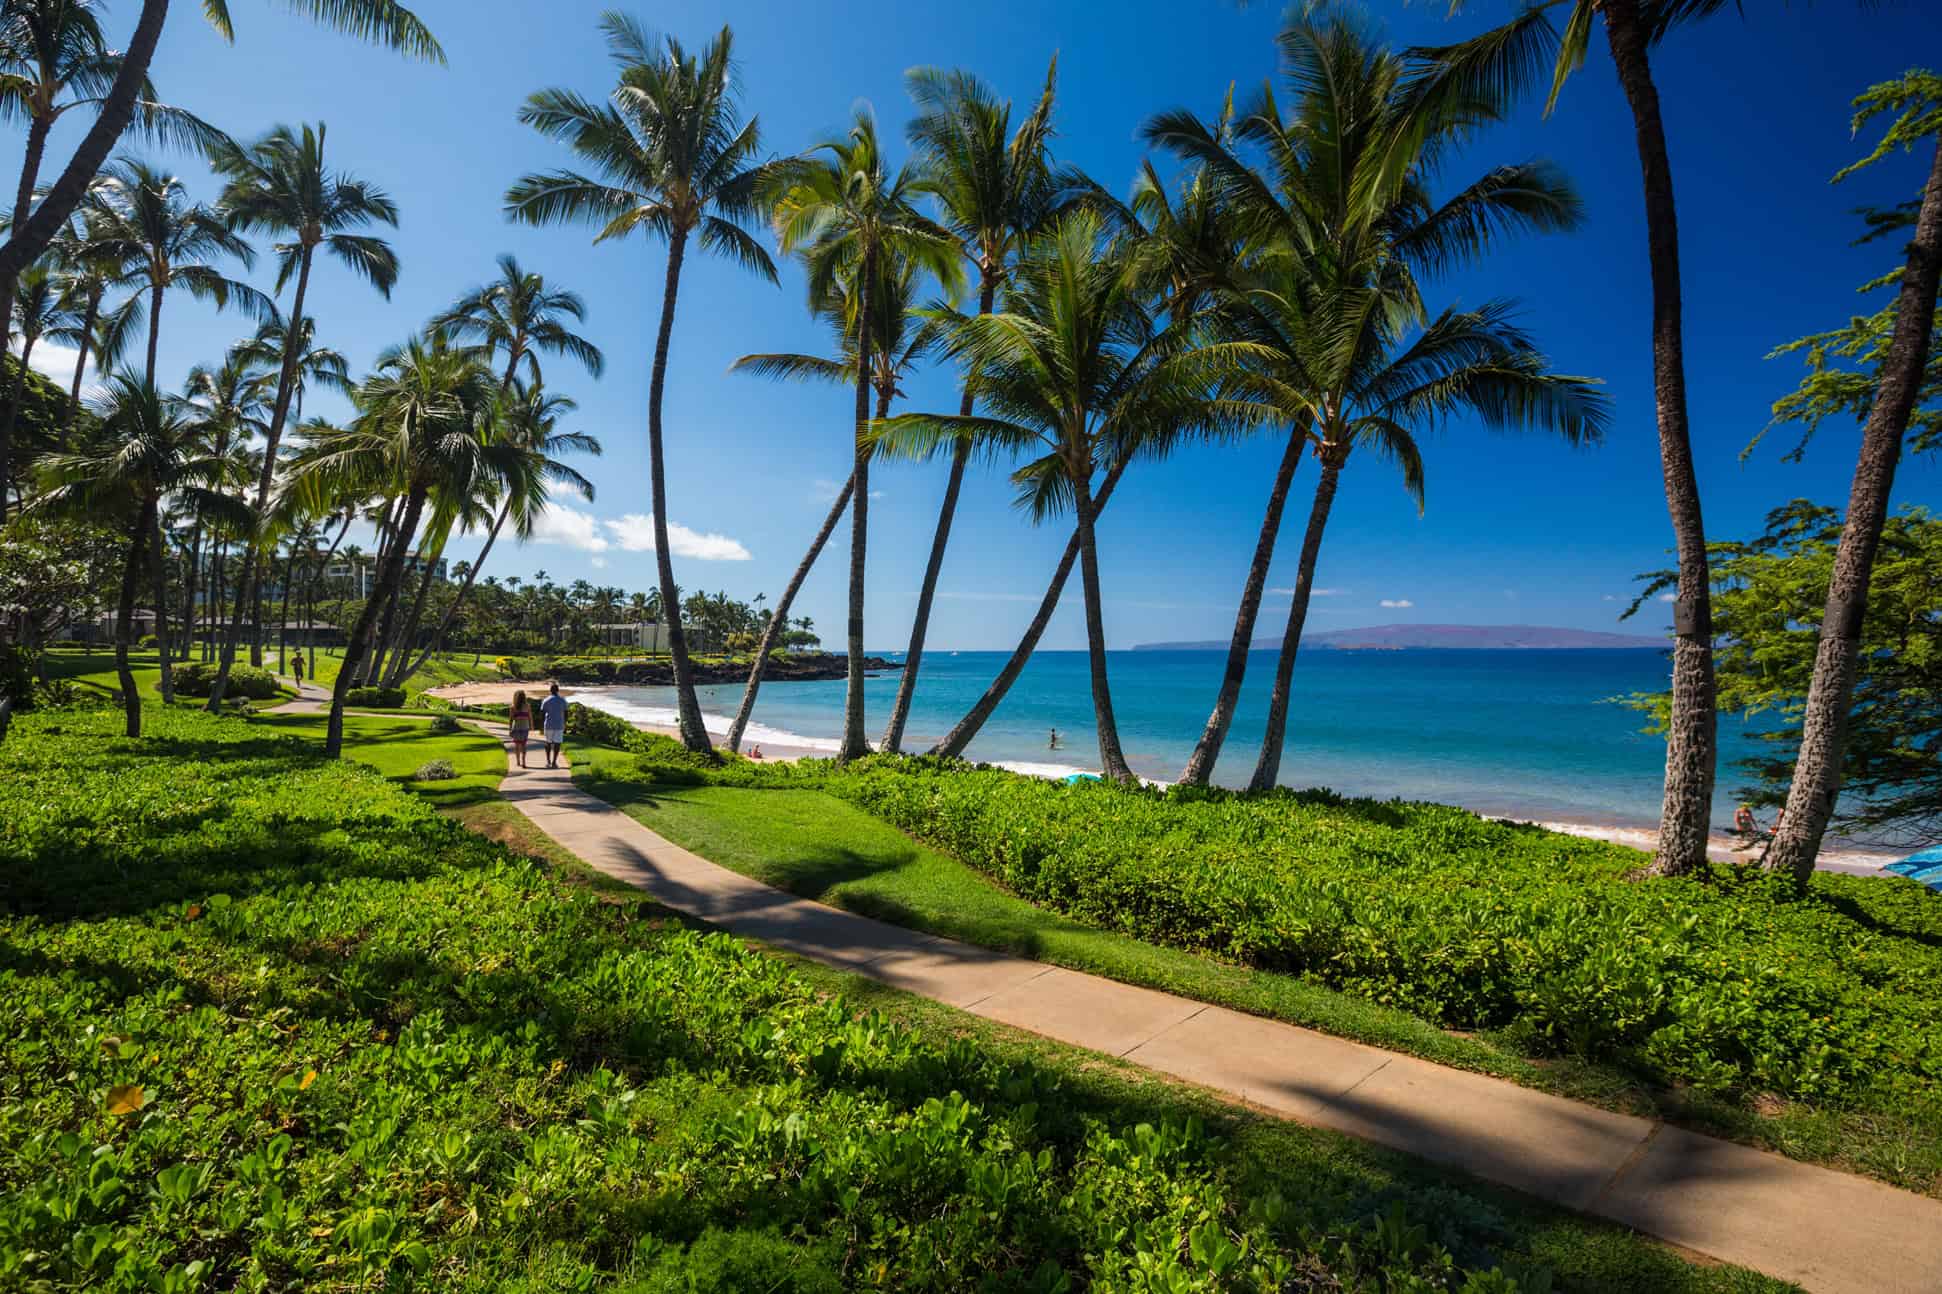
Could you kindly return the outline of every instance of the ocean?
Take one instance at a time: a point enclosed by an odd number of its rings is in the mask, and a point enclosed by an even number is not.
[[[1664,742],[1643,731],[1645,717],[1615,699],[1668,686],[1669,659],[1654,649],[1305,650],[1296,666],[1280,781],[1294,787],[1326,786],[1342,794],[1436,800],[1496,816],[1607,828],[1652,829],[1659,822]],[[1122,746],[1136,772],[1161,781],[1176,779],[1209,714],[1225,657],[1212,651],[1120,651],[1109,654],[1110,679]],[[1098,767],[1086,655],[1083,651],[1040,651],[967,753],[971,757],[1050,775]],[[1006,657],[999,652],[930,652],[923,661],[905,746],[920,752],[950,728],[989,684]],[[840,731],[844,682],[765,683],[747,740],[833,751]],[[1256,651],[1215,778],[1221,785],[1244,785],[1258,756],[1275,654]],[[670,688],[611,688],[581,691],[581,698],[637,722],[671,725],[675,716]],[[1732,762],[1754,750],[1744,725],[1723,718],[1715,829],[1729,828],[1741,778]],[[878,739],[899,683],[897,672],[871,678],[866,690],[869,737]],[[743,690],[736,684],[703,686],[698,695],[712,731],[724,731]],[[1053,727],[1062,737],[1059,751],[1047,748]]]

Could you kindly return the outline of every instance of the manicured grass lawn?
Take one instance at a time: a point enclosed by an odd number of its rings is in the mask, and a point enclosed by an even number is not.
[[[495,799],[506,770],[506,756],[500,742],[468,727],[450,735],[431,732],[431,716],[395,717],[351,713],[345,717],[345,756],[369,765],[439,808],[453,808]],[[251,724],[271,731],[303,737],[320,745],[325,738],[327,715],[274,714],[254,716]],[[458,776],[452,779],[419,782],[412,777],[420,767],[435,759],[449,760]]]
[[[74,648],[49,649],[45,654],[44,665],[49,678],[66,680],[90,697],[106,697],[120,690],[112,645],[84,651]],[[138,690],[146,702],[159,701],[160,657],[156,650],[130,652],[130,665]],[[200,705],[200,699],[183,697],[179,704]],[[284,700],[295,696],[294,692],[286,688],[280,694]],[[257,704],[272,705],[279,703],[274,699]]]
[[[490,656],[482,657],[478,665],[473,664],[473,652],[456,652],[435,654],[405,685],[408,697],[450,683],[496,680],[499,676]],[[310,654],[307,649],[302,653],[306,670],[306,679],[327,687],[334,683],[342,662],[342,648],[320,648],[316,654],[316,673],[313,679],[310,674]],[[284,669],[281,655],[273,648],[265,654],[266,665],[278,673],[288,675],[289,671]],[[293,662],[299,653],[294,647],[289,654]]]
[[[1465,1271],[1497,1271],[1536,1291],[1766,1291],[1780,1286],[1740,1270],[1695,1266],[1652,1244],[1329,1133],[1245,1115],[1191,1090],[827,971],[797,970],[689,926],[636,895],[592,895],[496,843],[457,829],[423,801],[354,763],[317,760],[296,728],[157,709],[143,740],[118,739],[112,711],[36,713],[19,720],[0,807],[0,1286],[50,1289],[899,1290],[1069,1288],[1122,1289],[1459,1288]],[[471,804],[453,812],[490,829],[494,816]]]
[[[1648,1085],[1618,1067],[1577,1057],[1536,1057],[1497,1034],[1448,1032],[1410,1013],[1289,974],[1251,968],[1087,925],[1015,897],[977,871],[831,794],[817,790],[655,784],[640,778],[633,754],[584,745],[573,748],[578,785],[622,808],[652,830],[717,863],[797,894],[905,926],[1290,1022],[1631,1113],[1655,1116],[1807,1160],[1870,1174],[1928,1194],[1942,1189],[1942,1132],[1932,1111],[1834,1108],[1769,1097],[1757,1102]]]

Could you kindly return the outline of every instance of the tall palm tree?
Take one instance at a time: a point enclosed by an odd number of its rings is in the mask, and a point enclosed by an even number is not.
[[[347,358],[340,350],[317,343],[315,316],[306,316],[297,332],[291,403],[287,421],[302,422],[304,397],[312,384],[347,397],[355,391]],[[253,336],[238,345],[239,354],[264,372],[266,414],[273,409],[274,392],[289,354],[290,328],[279,312],[264,321]]]
[[[28,135],[10,225],[24,225],[32,210],[47,140],[60,119],[77,108],[97,108],[123,70],[123,58],[110,48],[101,28],[98,0],[14,0],[0,11],[0,120],[26,119]],[[127,123],[157,141],[206,152],[227,136],[188,112],[156,102],[155,90],[144,75],[137,80],[131,114]],[[0,299],[11,298],[14,278],[38,252],[0,276]],[[50,244],[66,228],[71,211],[50,227]],[[11,335],[0,327],[0,352],[6,349]]]
[[[375,584],[350,633],[333,693],[325,743],[327,757],[341,755],[345,698],[372,645],[378,615],[393,600],[403,578],[406,558],[427,508],[438,500],[470,497],[505,469],[507,452],[480,434],[495,391],[491,375],[471,357],[434,340],[414,339],[385,353],[357,393],[358,415],[349,427],[309,438],[291,467],[291,493],[300,505],[322,513],[346,498],[363,497],[377,489],[396,493],[402,502],[392,539],[380,563]]]
[[[1066,214],[1016,265],[1001,313],[954,318],[951,344],[986,412],[969,415],[904,414],[885,421],[872,435],[899,453],[923,452],[956,436],[972,435],[998,449],[1037,454],[1014,474],[1022,501],[1039,519],[1070,506],[1076,518],[1094,708],[1103,772],[1117,781],[1133,778],[1120,746],[1108,677],[1096,527],[1096,474],[1144,452],[1158,453],[1183,435],[1220,433],[1251,425],[1259,416],[1254,404],[1226,398],[1220,388],[1249,348],[1225,342],[1197,342],[1186,323],[1163,331],[1130,269],[1126,248],[1106,242],[1101,216],[1084,210]]]
[[[693,751],[710,750],[680,619],[668,536],[662,403],[679,279],[690,241],[775,282],[775,263],[744,226],[758,217],[771,166],[758,160],[761,146],[758,119],[743,119],[732,81],[732,34],[726,27],[695,57],[672,38],[655,42],[632,18],[609,12],[600,22],[620,74],[608,103],[595,105],[569,90],[549,89],[532,94],[520,111],[521,120],[568,146],[599,173],[599,179],[568,170],[525,176],[505,196],[509,215],[532,224],[583,223],[597,227],[595,243],[637,231],[664,239],[669,247],[649,390],[648,431],[652,508],[658,580],[665,605],[681,739]]]
[[[1724,9],[1729,0],[1549,0],[1528,7],[1509,23],[1461,44],[1411,51],[1428,65],[1417,86],[1418,96],[1441,116],[1461,115],[1464,103],[1481,98],[1498,101],[1532,86],[1550,69],[1546,114],[1554,108],[1567,77],[1584,64],[1596,18],[1602,15],[1609,52],[1633,118],[1635,147],[1640,160],[1653,305],[1652,338],[1655,400],[1663,477],[1677,560],[1672,689],[1662,819],[1653,869],[1662,874],[1685,874],[1706,864],[1717,759],[1717,717],[1709,570],[1702,512],[1692,453],[1685,384],[1678,228],[1671,165],[1660,101],[1651,68],[1651,50],[1678,26]],[[1567,5],[1562,33],[1552,22],[1550,10]]]
[[[1292,676],[1322,538],[1342,470],[1354,450],[1362,448],[1397,462],[1420,505],[1423,472],[1416,436],[1461,412],[1496,430],[1551,430],[1575,445],[1594,442],[1602,435],[1607,405],[1589,380],[1555,375],[1502,303],[1427,317],[1418,276],[1476,258],[1505,231],[1571,229],[1579,219],[1578,198],[1555,168],[1542,161],[1496,168],[1439,203],[1428,190],[1428,173],[1468,133],[1501,113],[1501,103],[1471,98],[1459,112],[1430,112],[1410,95],[1407,61],[1378,47],[1350,21],[1326,19],[1291,23],[1279,39],[1294,102],[1285,117],[1270,89],[1241,117],[1234,133],[1267,156],[1267,176],[1248,168],[1215,132],[1185,113],[1165,113],[1148,126],[1149,136],[1202,165],[1250,236],[1273,245],[1241,292],[1224,293],[1223,323],[1256,347],[1259,360],[1239,386],[1313,439],[1321,467],[1275,676],[1264,740],[1250,786],[1265,790],[1278,780]]]
[[[1023,241],[1041,228],[1054,210],[1063,179],[1054,175],[1049,156],[1057,58],[1053,59],[1038,103],[1013,132],[1010,128],[1011,106],[971,73],[925,68],[910,72],[905,79],[920,111],[907,128],[909,139],[920,148],[926,178],[943,217],[978,276],[978,313],[989,313]],[[897,694],[880,745],[887,753],[899,751],[920,670],[936,589],[971,448],[970,437],[952,446],[950,470],[915,611]],[[970,415],[973,401],[968,382],[958,412]]]
[[[0,525],[7,520],[7,494],[13,483],[13,434],[25,395],[33,350],[42,337],[70,334],[74,318],[55,267],[37,263],[17,278],[8,308],[9,317],[21,336],[22,346],[13,382],[9,388],[4,416],[0,418]]]
[[[914,270],[909,261],[897,260],[880,266],[880,284],[874,295],[874,341],[870,363],[877,420],[885,418],[905,376],[930,352],[938,338],[937,328],[916,318]],[[813,308],[831,322],[838,341],[839,358],[775,353],[744,355],[730,367],[776,378],[847,384],[856,372],[857,322],[849,306],[856,293],[850,285],[832,284],[834,296]],[[788,611],[852,497],[855,481],[853,474],[838,491],[819,530],[766,621],[751,664],[749,679],[723,744],[731,752],[738,751],[771,657],[789,623]]]
[[[328,168],[326,157],[327,128],[321,123],[295,131],[281,124],[246,148],[233,145],[217,149],[211,162],[226,181],[218,205],[230,228],[281,236],[274,248],[278,262],[277,293],[295,278],[289,322],[301,334],[311,326],[304,307],[316,253],[325,251],[388,298],[400,268],[394,250],[380,237],[360,231],[376,226],[397,226],[397,205],[376,185]],[[261,514],[266,511],[284,429],[299,382],[299,368],[307,347],[284,346],[253,507]],[[253,542],[246,549],[234,615],[210,694],[209,708],[217,708],[224,693],[243,614],[259,577],[259,546]]]
[[[120,159],[102,176],[98,237],[105,255],[121,259],[129,267],[124,280],[146,295],[141,309],[128,312],[131,322],[145,312],[148,332],[145,374],[154,383],[162,315],[168,289],[179,288],[224,308],[233,300],[244,312],[260,317],[272,309],[267,298],[244,282],[228,277],[213,263],[220,258],[233,258],[249,268],[255,260],[252,247],[233,233],[210,207],[190,201],[182,180],[137,159]]]
[[[36,505],[111,521],[123,528],[128,543],[117,607],[116,662],[129,738],[140,736],[142,708],[129,660],[134,604],[144,563],[150,560],[159,572],[165,556],[157,521],[164,496],[173,496],[209,513],[224,513],[237,505],[213,487],[222,472],[220,463],[205,452],[197,430],[172,403],[132,373],[113,376],[94,411],[102,420],[103,432],[85,451],[49,456],[42,469],[46,486]]]
[[[247,343],[231,348],[223,363],[214,369],[199,365],[190,371],[184,390],[184,413],[200,437],[200,443],[211,458],[225,465],[223,474],[212,483],[212,487],[241,495],[244,483],[237,473],[241,463],[234,452],[265,433],[268,401],[263,374]],[[191,540],[191,559],[185,597],[185,627],[183,654],[186,659],[195,637],[194,622],[197,611],[197,586],[203,565],[202,550],[205,527],[210,519],[198,512]],[[213,543],[214,559],[208,563],[212,582],[204,600],[211,609],[211,625],[215,624],[216,609],[223,604],[224,550]]]
[[[604,356],[596,345],[573,330],[572,325],[585,322],[585,302],[573,291],[549,286],[541,274],[524,270],[513,255],[505,254],[498,257],[499,278],[475,288],[433,319],[429,327],[476,346],[489,366],[505,359],[501,388],[510,391],[523,363],[528,382],[536,388],[543,382],[539,358],[542,353],[571,357],[597,379],[604,372]]]
[[[425,650],[393,679],[392,686],[399,686],[424,666],[465,604],[482,566],[507,520],[512,521],[516,538],[528,540],[556,485],[569,488],[591,503],[595,496],[594,484],[560,457],[574,452],[598,457],[603,451],[599,440],[585,433],[558,430],[558,421],[578,407],[568,397],[551,395],[538,386],[515,382],[510,391],[502,392],[500,409],[494,421],[494,436],[518,452],[508,464],[509,474],[500,481],[500,496],[493,522],[477,557],[469,564],[456,595],[448,605]]]
[[[1765,860],[1766,867],[1791,873],[1803,888],[1811,874],[1840,790],[1845,739],[1860,656],[1860,635],[1872,572],[1904,438],[1929,365],[1942,257],[1942,80],[1929,73],[1914,73],[1863,95],[1858,121],[1899,108],[1899,116],[1871,156],[1841,172],[1837,179],[1885,155],[1894,143],[1908,144],[1934,133],[1938,140],[1915,219],[1895,306],[1894,326],[1866,422],[1846,516],[1833,567],[1803,719],[1802,737],[1785,811]]]
[[[8,239],[0,247],[0,282],[5,282],[42,254],[78,206],[115,145],[142,108],[148,69],[168,15],[170,0],[143,0],[135,28],[121,55],[120,65],[99,100],[99,112],[62,172],[26,220],[13,222]],[[330,27],[414,56],[442,63],[444,54],[431,34],[410,10],[392,0],[284,0],[284,6],[315,18]],[[201,11],[226,41],[234,38],[228,0],[204,0]],[[5,11],[11,16],[17,6],[8,4]]]
[[[125,280],[129,266],[102,238],[104,217],[95,202],[83,203],[52,249],[58,265],[64,293],[78,313],[73,341],[78,352],[71,380],[69,408],[64,434],[71,437],[79,419],[82,380],[92,357],[97,373],[109,371],[120,362],[122,347],[118,342],[129,334],[125,321],[117,320],[106,331],[101,329],[103,302],[110,290]],[[98,201],[101,192],[98,185],[91,192]],[[104,349],[102,340],[113,339]]]
[[[826,141],[815,150],[824,156],[791,165],[776,191],[774,220],[783,251],[801,253],[808,268],[812,301],[829,295],[833,284],[847,275],[858,286],[853,301],[859,319],[873,319],[882,263],[893,258],[945,278],[962,272],[956,242],[948,230],[918,212],[913,202],[926,188],[921,172],[907,165],[892,172],[883,155],[872,113],[859,108],[846,138]],[[871,410],[873,336],[861,328],[855,358],[850,570],[847,631],[847,683],[839,761],[868,754],[864,706],[864,602],[868,525],[869,467],[874,448],[868,435]]]

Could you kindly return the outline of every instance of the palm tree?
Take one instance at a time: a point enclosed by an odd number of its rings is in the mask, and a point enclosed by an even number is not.
[[[907,127],[908,137],[921,149],[927,181],[949,227],[978,275],[978,313],[989,313],[1020,247],[1050,216],[1062,184],[1051,168],[1048,153],[1057,59],[1052,60],[1039,101],[1014,132],[1010,128],[1010,103],[1000,101],[984,82],[967,72],[917,68],[906,79],[920,112]],[[917,603],[897,693],[880,745],[887,753],[899,751],[921,664],[937,585],[971,448],[970,437],[953,446],[950,470]],[[958,412],[969,416],[974,406],[968,381]]]
[[[1662,874],[1681,875],[1706,865],[1717,757],[1717,718],[1709,571],[1702,512],[1691,447],[1685,382],[1678,232],[1671,164],[1649,52],[1678,25],[1719,12],[1728,0],[1571,0],[1562,35],[1548,13],[1562,0],[1530,6],[1501,28],[1457,45],[1411,51],[1428,64],[1415,89],[1419,99],[1443,116],[1460,115],[1470,100],[1501,101],[1531,85],[1550,66],[1549,114],[1570,74],[1583,65],[1596,17],[1602,15],[1613,64],[1632,114],[1642,179],[1653,312],[1654,387],[1663,476],[1677,559],[1673,668],[1662,820],[1653,870]]]
[[[350,378],[348,360],[339,350],[317,344],[315,316],[305,316],[297,335],[289,421],[303,422],[303,402],[308,389],[313,384],[349,397],[356,387]],[[278,312],[262,323],[251,338],[239,344],[238,352],[265,372],[265,398],[273,401],[275,388],[288,357],[289,327]]]
[[[225,474],[214,483],[215,488],[235,488],[239,494],[243,483],[235,474],[238,464],[234,451],[266,432],[267,392],[256,358],[246,343],[232,348],[221,365],[213,370],[199,365],[190,372],[184,390],[185,412],[210,457],[225,465]],[[185,599],[184,659],[188,656],[195,636],[196,596],[205,526],[208,520],[198,512],[191,544],[191,557]],[[205,599],[212,612],[223,604],[223,571],[225,554],[220,548],[211,564],[212,585]]]
[[[898,260],[881,266],[879,289],[873,294],[875,309],[871,369],[877,420],[885,418],[904,378],[932,348],[939,335],[933,325],[916,323],[914,270],[909,261]],[[856,322],[849,306],[855,291],[843,284],[833,284],[833,298],[816,304],[812,311],[827,317],[837,335],[839,358],[770,353],[743,356],[730,367],[776,378],[846,384],[856,371]],[[764,625],[741,702],[723,743],[730,752],[738,751],[771,655],[788,625],[788,611],[854,494],[854,474],[838,491],[821,526]]]
[[[1039,453],[1014,474],[1022,502],[1040,519],[1070,506],[1075,515],[1085,606],[1093,699],[1103,773],[1116,781],[1134,777],[1119,744],[1109,685],[1096,532],[1095,475],[1143,453],[1160,453],[1181,435],[1229,432],[1257,421],[1256,406],[1217,394],[1248,348],[1222,342],[1199,343],[1186,323],[1161,331],[1130,267],[1127,248],[1105,242],[1102,218],[1091,210],[1068,213],[1018,261],[1001,313],[954,318],[951,345],[986,413],[969,415],[904,414],[882,423],[873,435],[898,453],[924,452],[954,437],[971,435],[997,449]]]
[[[380,563],[375,584],[350,633],[333,691],[325,748],[328,758],[342,754],[344,700],[372,645],[378,614],[393,601],[404,574],[405,560],[429,503],[475,496],[481,485],[508,469],[506,452],[480,434],[495,391],[491,375],[469,356],[446,347],[440,339],[414,339],[387,352],[357,391],[358,416],[347,429],[316,429],[291,466],[291,493],[301,506],[323,513],[346,498],[366,497],[377,488],[394,493],[403,501],[391,541]]]
[[[577,407],[568,397],[548,395],[541,387],[516,384],[502,396],[502,406],[494,422],[494,436],[518,451],[509,475],[500,482],[500,503],[483,547],[467,569],[460,586],[423,653],[392,681],[395,687],[422,669],[466,602],[486,558],[507,520],[514,522],[514,534],[522,541],[528,539],[556,484],[567,486],[590,503],[596,494],[593,483],[558,457],[567,453],[602,454],[601,442],[589,434],[556,430],[558,421]]]
[[[8,240],[0,248],[0,282],[7,281],[44,253],[81,201],[115,145],[142,108],[147,72],[167,17],[170,0],[143,0],[137,23],[115,73],[99,99],[99,112],[63,171],[27,219],[13,222]],[[285,0],[285,7],[304,13],[331,27],[416,57],[443,63],[443,53],[435,39],[411,11],[393,0]],[[234,39],[228,0],[204,0],[202,12],[225,40]],[[11,18],[17,5],[7,4],[5,13]]]
[[[599,180],[568,170],[526,176],[507,192],[508,213],[533,225],[572,222],[593,224],[598,242],[639,230],[668,242],[661,312],[650,379],[648,431],[652,505],[657,570],[667,621],[681,740],[693,751],[709,750],[679,616],[668,534],[662,401],[680,274],[691,239],[703,250],[725,256],[774,283],[775,263],[744,227],[758,215],[770,167],[757,161],[761,140],[757,118],[743,120],[731,80],[732,33],[725,27],[695,58],[672,38],[657,43],[632,19],[611,12],[600,21],[620,73],[609,103],[598,106],[565,89],[549,89],[532,94],[520,111],[521,120],[569,146],[601,174]]]
[[[141,701],[129,663],[133,608],[145,559],[153,563],[158,584],[165,555],[157,519],[164,496],[172,496],[210,514],[226,514],[238,505],[212,487],[221,475],[221,463],[203,450],[198,431],[172,403],[131,372],[114,376],[94,410],[102,420],[103,432],[85,451],[51,456],[42,463],[45,486],[36,506],[111,520],[123,527],[128,542],[116,618],[116,662],[129,738],[141,735]],[[169,668],[164,640],[164,671]]]
[[[119,259],[129,267],[124,280],[146,293],[144,306],[126,312],[131,327],[145,312],[148,328],[145,374],[153,384],[163,307],[169,288],[180,288],[223,309],[233,300],[247,313],[260,317],[272,308],[267,298],[244,282],[227,277],[211,262],[218,257],[233,257],[247,267],[253,264],[254,252],[247,242],[237,237],[209,207],[190,202],[181,179],[134,159],[121,159],[103,176],[99,191],[101,220],[97,233],[104,255]]]
[[[12,484],[13,434],[26,389],[33,348],[44,335],[58,337],[72,332],[73,316],[55,269],[48,264],[33,265],[16,280],[7,313],[21,334],[22,348],[4,415],[0,420],[0,525],[7,521],[7,493]]]
[[[1846,517],[1833,568],[1803,720],[1802,738],[1785,810],[1764,863],[1768,868],[1791,873],[1803,888],[1810,877],[1840,790],[1844,747],[1860,653],[1860,636],[1870,581],[1905,434],[1928,367],[1942,259],[1942,137],[1938,140],[1907,252],[1894,311],[1894,326],[1864,429]],[[1840,173],[1838,179],[1885,155],[1892,144],[1937,131],[1936,108],[1942,84],[1932,74],[1910,73],[1903,80],[1875,88],[1862,98],[1858,121],[1899,108],[1900,117],[1870,157]]]
[[[604,356],[595,344],[572,330],[568,322],[584,323],[586,306],[581,298],[570,290],[549,287],[541,274],[524,270],[513,255],[499,256],[500,278],[472,290],[431,321],[429,327],[474,345],[489,365],[505,357],[501,388],[509,392],[523,362],[529,383],[537,388],[542,382],[539,354],[563,355],[575,359],[596,379],[604,372]]]
[[[13,0],[0,15],[0,120],[27,119],[25,152],[10,224],[25,224],[32,209],[47,141],[57,123],[73,109],[97,107],[123,70],[123,58],[110,48],[101,29],[97,0]],[[129,124],[158,141],[205,152],[227,137],[190,113],[157,102],[154,88],[143,75],[137,79]],[[0,276],[0,300],[12,297],[14,278],[40,251]],[[72,210],[50,227],[50,244],[67,226]],[[11,335],[0,326],[0,352],[6,351]],[[76,203],[85,200],[86,185]]]
[[[281,124],[247,148],[231,145],[217,150],[211,162],[226,181],[218,204],[230,228],[284,236],[274,247],[278,260],[277,293],[294,277],[295,285],[288,320],[306,341],[305,347],[284,346],[253,507],[261,514],[266,510],[284,428],[299,381],[299,370],[312,327],[304,308],[315,254],[322,248],[388,299],[399,269],[395,252],[382,238],[357,231],[376,225],[397,226],[397,205],[379,187],[328,168],[325,156],[327,128],[321,123],[303,126],[300,134]],[[258,578],[259,545],[252,541],[246,550],[236,607],[208,704],[212,710],[219,705],[226,686],[242,616]]]
[[[76,305],[78,316],[73,341],[78,352],[72,378],[65,434],[72,437],[80,411],[82,381],[91,356],[98,373],[111,370],[120,360],[122,344],[129,331],[124,320],[115,320],[110,328],[101,330],[103,300],[111,289],[124,281],[129,267],[114,250],[102,241],[103,214],[93,201],[82,205],[53,248],[65,296]],[[98,185],[91,193],[97,200],[101,193]]]
[[[1494,169],[1439,204],[1427,190],[1427,171],[1467,134],[1500,110],[1486,99],[1467,100],[1460,115],[1429,112],[1409,96],[1405,60],[1378,48],[1352,23],[1328,20],[1292,23],[1279,38],[1296,104],[1285,118],[1270,90],[1242,117],[1235,132],[1268,156],[1270,176],[1248,169],[1215,132],[1185,113],[1164,114],[1149,126],[1149,135],[1202,165],[1248,233],[1274,247],[1223,311],[1223,324],[1256,348],[1259,358],[1239,387],[1314,440],[1321,471],[1311,509],[1252,789],[1269,789],[1278,779],[1292,675],[1321,542],[1341,473],[1354,449],[1364,448],[1397,463],[1420,507],[1423,468],[1415,437],[1458,413],[1470,413],[1494,430],[1550,430],[1576,445],[1601,437],[1607,405],[1589,380],[1555,375],[1502,303],[1426,318],[1418,275],[1474,259],[1506,230],[1574,228],[1580,215],[1576,195],[1555,168],[1542,161]]]
[[[907,166],[891,173],[883,156],[872,114],[859,108],[847,137],[818,145],[825,158],[793,164],[777,188],[774,220],[783,251],[802,253],[808,268],[812,301],[828,296],[834,283],[846,275],[858,286],[853,300],[858,318],[873,319],[882,262],[902,259],[947,281],[961,271],[957,243],[948,230],[917,212],[912,201],[926,189],[921,173]],[[851,514],[852,523],[847,634],[847,680],[843,733],[837,758],[844,762],[869,753],[865,732],[863,635],[870,459],[875,449],[868,435],[871,409],[873,339],[862,329],[856,353]]]

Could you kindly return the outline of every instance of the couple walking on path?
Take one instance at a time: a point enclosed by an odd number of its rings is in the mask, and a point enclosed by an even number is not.
[[[563,749],[567,703],[560,694],[558,684],[554,683],[549,686],[549,694],[539,704],[540,724],[547,768],[556,768]],[[533,712],[524,689],[514,692],[509,711],[510,734],[519,768],[527,768],[526,751],[529,733],[533,725]]]

